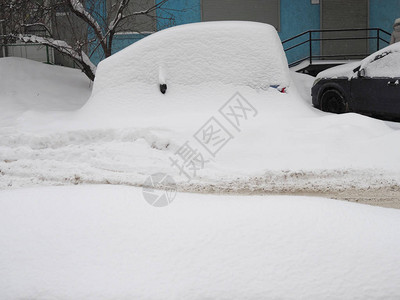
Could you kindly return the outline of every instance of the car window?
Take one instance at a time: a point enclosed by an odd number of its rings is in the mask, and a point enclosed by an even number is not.
[[[364,67],[365,72],[365,76],[370,77],[400,77],[400,52],[383,52],[375,57],[373,60]]]

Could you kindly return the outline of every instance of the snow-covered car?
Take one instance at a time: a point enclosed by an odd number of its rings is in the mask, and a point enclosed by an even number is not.
[[[354,112],[391,120],[400,120],[400,44],[394,44],[383,49],[369,56],[360,62],[349,63],[326,70],[318,74],[316,79],[312,88],[312,101],[314,106],[324,111],[336,113]]]
[[[171,90],[180,91],[181,87],[217,84],[240,86],[245,86],[258,90],[267,90],[270,86],[284,88],[289,86],[290,78],[287,60],[277,32],[273,26],[261,23],[234,21],[223,21],[219,22],[205,22],[178,26],[160,31],[137,42],[103,61],[99,64],[94,85],[93,96],[104,93],[109,89],[129,87],[130,91],[129,96],[136,94],[135,88],[143,94],[143,85],[150,87],[149,92],[156,93],[151,96],[161,96],[159,86],[164,96],[160,99],[165,99]]]
[[[88,115],[103,126],[104,120],[112,120],[113,126],[120,124],[127,126],[152,126],[191,130],[198,130],[190,127],[203,122],[215,109],[215,105],[222,105],[237,93],[257,99],[277,99],[277,92],[285,99],[290,100],[291,78],[287,61],[281,41],[275,28],[271,25],[255,22],[233,21],[222,21],[218,22],[205,22],[182,25],[159,31],[129,46],[99,63],[91,97],[79,113],[83,115]],[[108,116],[112,113],[119,117],[112,119]]]

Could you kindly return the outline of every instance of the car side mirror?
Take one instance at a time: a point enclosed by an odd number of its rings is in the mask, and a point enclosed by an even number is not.
[[[359,66],[353,70],[353,72],[358,74],[356,75],[361,78],[364,77],[365,77],[365,69],[361,69],[361,65]]]
[[[365,77],[365,69],[360,69],[359,71],[358,69],[357,75],[360,79],[361,78]]]
[[[163,94],[165,94],[167,90],[167,85],[165,84],[160,84],[160,92]]]

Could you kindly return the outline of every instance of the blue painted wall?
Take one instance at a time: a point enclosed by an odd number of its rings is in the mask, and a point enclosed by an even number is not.
[[[394,20],[397,18],[400,18],[400,0],[370,0],[370,16],[369,27],[373,28],[376,27],[383,29],[392,34]],[[376,51],[377,46],[375,41],[370,41],[370,52]],[[385,40],[390,41],[390,36],[385,34],[381,35]],[[388,45],[381,41],[380,47]]]
[[[280,9],[281,7],[280,18],[280,26],[279,35],[282,41],[299,34],[308,30],[320,28],[320,5],[312,4],[310,0],[281,0]],[[289,63],[308,56],[309,50],[309,45],[308,43],[287,52],[287,55]],[[319,42],[315,42],[314,46],[315,55],[319,53]],[[296,40],[296,44],[309,38],[305,36],[302,38]],[[294,44],[291,42],[285,44],[285,48],[287,48]]]
[[[282,41],[307,30],[320,28],[320,5],[312,5],[310,0],[281,0],[281,29],[279,34]],[[400,0],[370,0],[369,23],[369,28],[382,28],[391,34],[393,23],[396,18],[400,18]],[[288,51],[287,55],[289,63],[308,56],[309,50],[309,44],[307,43],[295,49]],[[371,40],[369,52],[371,53],[376,51],[378,46],[376,40]],[[320,50],[320,42],[317,41],[313,43],[313,54],[318,54]],[[382,33],[381,37],[389,41],[391,36]],[[388,45],[384,42],[380,42],[379,47],[382,48]],[[371,36],[375,36],[375,32],[371,32]],[[314,34],[313,37],[318,38],[318,34]],[[292,44],[288,43],[285,47],[286,48]],[[297,42],[303,41],[300,38]],[[305,36],[303,40],[307,38]]]
[[[400,17],[400,0],[370,0],[370,27],[379,27],[391,33],[393,28],[393,24],[395,19]]]
[[[159,18],[158,25],[157,23],[158,30],[164,29],[166,24],[161,19],[166,18],[174,17],[174,25],[180,25],[189,23],[200,22],[201,20],[201,0],[172,0],[165,3],[162,8],[157,11],[157,15]],[[157,0],[158,4],[161,0]]]
[[[161,8],[157,10],[157,30],[161,30],[168,27],[201,21],[201,5],[200,0],[172,0],[163,5]],[[119,51],[141,39],[147,36],[149,34],[118,34],[114,36],[112,52],[113,54]],[[101,48],[98,48],[92,56],[90,60],[97,65],[104,57],[104,55]],[[158,4],[161,0],[157,0]]]
[[[318,29],[320,22],[320,14],[319,5],[312,5],[310,0],[281,0],[280,31],[278,36],[283,40],[310,29]],[[201,21],[201,0],[173,0],[166,3],[162,8],[157,11],[157,16],[160,17],[156,29],[160,30],[173,25],[179,25]],[[140,39],[143,36],[128,35],[124,36],[120,35],[114,42],[114,53]],[[288,57],[289,61],[294,61],[303,57],[308,54],[308,45],[304,45],[288,52]],[[174,23],[170,24],[168,19],[173,15],[174,19]],[[315,49],[318,51],[319,44],[317,44]]]
[[[98,13],[93,15],[96,20],[100,25],[102,28],[106,28],[105,23],[104,25],[104,20],[106,20],[106,0],[101,0],[97,1],[90,1],[86,2],[87,9],[90,11],[93,10],[97,12]],[[91,45],[88,50],[92,62],[97,65],[103,58],[104,60],[104,53],[101,47],[100,46],[96,48],[95,49],[96,45]],[[88,26],[88,40],[91,40],[95,38],[95,34],[92,28]],[[90,5],[94,5],[91,8]]]
[[[143,38],[149,35],[150,34],[116,34],[118,35],[114,35],[113,42],[112,54],[113,54],[138,41]]]

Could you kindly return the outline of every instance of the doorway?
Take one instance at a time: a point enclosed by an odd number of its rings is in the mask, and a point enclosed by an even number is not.
[[[321,29],[349,29],[368,28],[369,12],[369,0],[321,0]],[[358,38],[354,40],[337,40],[321,41],[321,52],[323,56],[330,56],[324,59],[354,59],[364,57],[368,54],[368,40],[366,39],[368,35],[368,31],[351,31],[349,32],[328,32],[322,33],[322,38],[328,38],[332,39],[339,38]]]

